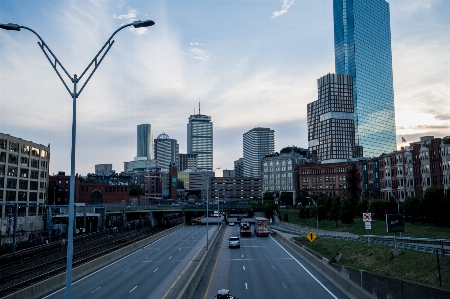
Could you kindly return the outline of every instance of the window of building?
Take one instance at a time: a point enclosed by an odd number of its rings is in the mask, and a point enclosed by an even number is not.
[[[30,153],[30,146],[25,144],[22,144],[21,148],[21,152],[22,154],[29,155]]]
[[[13,166],[8,166],[8,173],[7,175],[11,177],[17,177],[18,175],[18,168]]]
[[[9,144],[9,150],[12,152],[14,152],[18,153],[19,151],[19,143],[12,141],[10,141]]]

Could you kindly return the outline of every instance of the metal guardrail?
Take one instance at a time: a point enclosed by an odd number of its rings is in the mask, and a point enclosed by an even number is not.
[[[397,241],[398,248],[402,249],[406,249],[428,253],[436,254],[436,252],[443,252],[443,255],[450,256],[450,249],[442,247],[439,243],[435,245],[428,244],[414,243],[401,242]],[[393,247],[395,247],[395,243],[390,236],[381,236],[369,235],[369,243],[378,244]],[[361,236],[357,238],[338,236],[327,235],[319,234],[318,237],[326,238],[330,238],[354,241],[368,243],[367,236]],[[442,239],[418,238],[408,237],[407,240],[414,242],[437,242],[444,240]]]
[[[135,205],[113,204],[103,204],[107,212],[133,211],[148,210],[172,210],[176,211],[189,210],[201,210],[206,209],[206,205],[197,205],[193,206],[187,205],[174,205],[168,204],[146,205]],[[251,209],[251,205],[247,204],[239,203],[229,203],[225,204],[219,204],[221,205],[214,204],[210,204],[208,207],[211,211],[221,209],[219,210],[227,209],[225,210],[234,209],[242,209],[246,210]]]
[[[435,254],[439,252],[446,256],[450,256],[450,246],[444,244],[450,244],[450,239],[417,238],[413,237],[397,237],[397,242],[398,248],[412,250],[427,253]],[[345,240],[368,243],[367,235],[362,235],[353,237],[338,235],[333,235],[316,233],[317,237],[325,238]],[[387,236],[369,235],[369,243],[383,245],[391,247],[395,247],[395,244],[393,236]],[[302,237],[305,237],[309,230],[304,228],[295,227],[296,229],[285,228],[280,226],[275,226],[272,227],[283,232],[288,233]],[[440,242],[442,242],[442,248]]]

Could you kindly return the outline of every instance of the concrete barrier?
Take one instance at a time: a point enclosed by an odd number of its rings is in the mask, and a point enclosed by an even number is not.
[[[386,276],[373,273],[357,269],[346,267],[336,264],[332,264],[326,259],[316,253],[312,253],[309,248],[296,244],[295,242],[284,237],[280,234],[275,234],[276,239],[288,247],[299,255],[351,298],[378,298],[401,299],[417,298],[438,299],[446,299],[450,298],[450,291],[440,288]]]
[[[137,250],[155,241],[163,236],[171,233],[185,226],[185,224],[182,224],[156,234],[138,242],[132,244],[80,266],[72,269],[72,274],[73,280],[78,279],[103,267]],[[64,286],[66,282],[66,274],[62,273],[53,277],[4,297],[1,299],[29,299],[41,297]]]
[[[183,288],[180,293],[175,299],[187,299],[192,298],[193,295],[201,279],[205,269],[211,257],[212,253],[211,247],[215,246],[218,240],[220,233],[225,225],[222,224],[219,231],[214,237],[207,252],[205,252],[199,263],[191,275]]]

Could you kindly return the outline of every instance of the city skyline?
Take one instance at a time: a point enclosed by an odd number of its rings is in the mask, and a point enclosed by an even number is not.
[[[298,1],[254,1],[236,2],[222,1],[207,3],[199,1],[146,2],[138,1],[79,1],[1,1],[0,6],[0,23],[15,23],[32,28],[41,36],[71,75],[78,74],[84,69],[107,39],[120,25],[136,20],[152,19],[156,24],[150,28],[124,30],[115,37],[115,43],[77,101],[77,143],[76,172],[80,174],[92,173],[96,164],[113,164],[113,169],[120,172],[124,161],[132,161],[136,148],[136,125],[150,122],[155,132],[165,132],[180,143],[180,153],[187,153],[185,124],[201,100],[203,113],[214,119],[214,168],[233,169],[233,161],[242,157],[242,134],[255,127],[269,127],[277,132],[277,150],[292,145],[307,148],[307,103],[317,100],[317,79],[327,73],[334,73],[333,1]],[[450,133],[450,80],[447,75],[450,58],[450,22],[447,17],[450,12],[450,3],[446,1],[388,1],[390,9],[397,143],[397,147],[402,145],[401,136],[408,142],[418,141],[420,136],[429,135],[442,138]],[[28,31],[0,31],[0,132],[40,144],[51,144],[50,174],[70,171],[71,99],[38,46],[36,37]]]

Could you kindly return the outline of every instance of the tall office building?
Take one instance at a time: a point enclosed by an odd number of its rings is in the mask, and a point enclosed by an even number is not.
[[[261,161],[266,155],[275,153],[275,131],[268,128],[257,127],[243,134],[243,171],[244,177],[261,177]]]
[[[358,151],[359,147],[355,147],[355,130],[353,100],[352,75],[328,74],[317,80],[318,90],[318,100],[307,105],[308,133],[309,152],[316,151],[317,157],[323,163],[329,163],[344,162],[354,157],[361,157],[362,153]]]
[[[197,170],[197,154],[179,154],[178,163],[178,172],[180,172],[189,169],[193,170]]]
[[[172,162],[178,164],[179,150],[179,146],[176,139],[172,139],[166,134],[162,132],[154,141],[154,149],[155,159],[158,160],[158,164],[163,172],[168,172],[170,166]]]
[[[137,157],[147,157],[147,161],[153,159],[153,132],[151,124],[142,124],[137,126]]]
[[[189,116],[189,122],[187,125],[187,154],[197,154],[197,170],[206,170],[213,171],[213,124],[210,116],[203,115],[199,114]]]
[[[234,165],[235,175],[237,177],[242,177],[244,176],[243,169],[243,158],[239,158],[239,159],[234,161]]]
[[[394,102],[391,45],[390,18],[389,4],[384,0],[333,0],[335,56],[336,74],[352,74],[353,84],[353,96],[355,117],[356,139],[356,144],[362,146],[365,157],[377,156],[383,153],[389,153],[396,150],[396,136]]]

